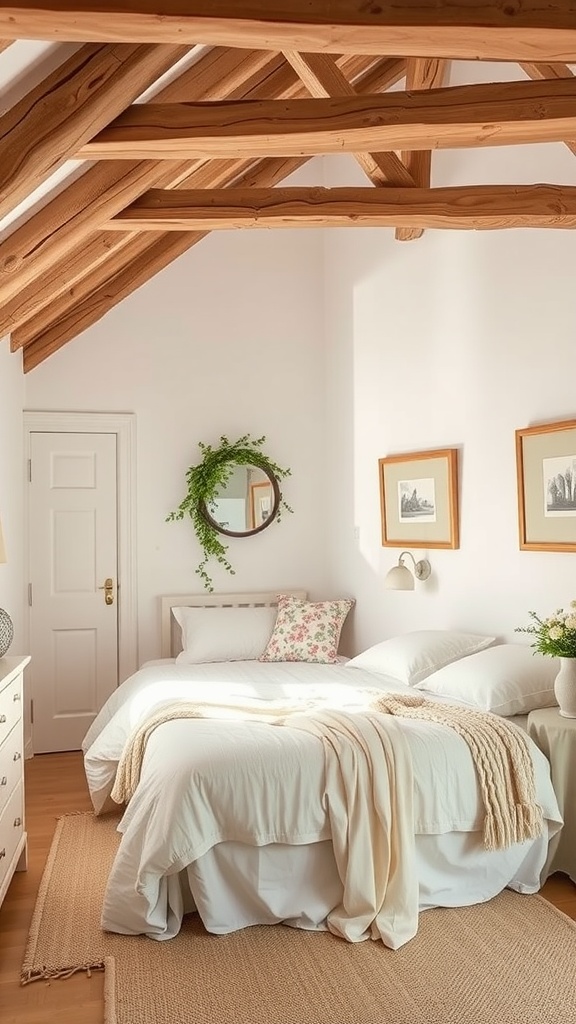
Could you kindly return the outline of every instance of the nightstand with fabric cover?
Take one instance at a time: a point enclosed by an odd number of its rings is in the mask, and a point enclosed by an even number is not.
[[[564,820],[564,827],[551,840],[547,862],[544,871],[543,880],[556,871],[565,872],[576,884],[576,718],[561,717],[557,706],[533,711],[528,715],[528,733],[548,759],[551,766],[551,777],[560,810]]]

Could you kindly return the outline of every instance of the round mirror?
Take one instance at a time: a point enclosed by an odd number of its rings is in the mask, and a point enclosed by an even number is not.
[[[225,485],[211,502],[202,506],[202,513],[211,526],[224,535],[236,537],[250,536],[263,530],[273,521],[278,512],[281,496],[277,479],[270,473],[255,465],[234,465]]]

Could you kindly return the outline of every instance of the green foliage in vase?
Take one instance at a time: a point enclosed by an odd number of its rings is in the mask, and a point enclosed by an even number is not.
[[[235,574],[227,556],[228,546],[222,542],[221,535],[204,516],[204,509],[209,509],[226,486],[235,468],[242,465],[256,466],[279,481],[290,475],[292,470],[281,467],[267,456],[262,449],[267,437],[251,438],[249,433],[232,442],[223,434],[217,447],[198,442],[203,457],[199,463],[190,467],[186,473],[187,492],[177,509],[169,514],[166,521],[174,521],[189,516],[203,551],[203,557],[196,570],[206,590],[213,591],[213,582],[206,568],[210,559],[214,559],[231,575]],[[282,510],[293,512],[281,494],[280,504],[275,518],[279,523]]]
[[[535,650],[545,655],[556,657],[576,658],[576,599],[570,602],[570,611],[559,609],[549,618],[543,619],[532,610],[528,614],[532,620],[531,624],[525,627],[517,627],[515,631],[531,634],[534,638],[531,645]]]

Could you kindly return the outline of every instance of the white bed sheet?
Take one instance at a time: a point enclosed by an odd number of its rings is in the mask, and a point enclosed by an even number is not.
[[[201,721],[194,722],[194,748],[182,767],[180,753],[188,744],[190,721],[171,721],[151,736],[145,760],[142,781],[121,822],[123,838],[106,893],[103,922],[110,930],[167,939],[178,932],[183,913],[195,905],[209,931],[222,932],[251,924],[281,921],[301,927],[323,927],[326,915],[340,899],[341,891],[322,803],[323,763],[314,753],[314,738],[294,730],[275,730],[261,723],[248,736],[238,731],[240,723]],[[520,891],[537,892],[550,836],[562,825],[544,756],[532,744],[539,798],[548,825],[544,837],[504,851],[488,852],[483,849],[480,832],[484,812],[467,744],[451,730],[431,723],[405,721],[414,765],[418,872],[420,907],[463,905],[489,899],[507,885]],[[385,677],[339,666],[269,664],[246,662],[224,665],[176,666],[172,661],[148,665],[119,688],[92,725],[84,744],[87,779],[96,810],[102,808],[112,785],[118,758],[131,730],[149,710],[175,699],[254,697],[262,700],[326,695],[327,689],[353,705],[356,686],[404,692],[408,688]],[[226,828],[189,854],[174,836],[189,829],[189,807],[184,809],[177,779],[190,791],[190,769],[207,789],[233,777],[237,795],[226,813]],[[289,772],[295,776],[306,765],[299,797],[287,818],[270,813],[280,791],[267,784],[257,801],[252,791],[255,768],[265,746],[277,744],[279,732],[289,733]],[[248,834],[245,827],[256,803],[268,816],[257,815]],[[166,790],[166,769],[174,785]],[[250,766],[241,780],[247,753]],[[433,785],[433,778],[443,778],[443,785]]]

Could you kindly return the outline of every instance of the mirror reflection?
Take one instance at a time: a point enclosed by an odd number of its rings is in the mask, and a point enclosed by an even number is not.
[[[261,531],[274,519],[278,510],[280,495],[277,481],[262,469],[254,465],[240,465],[233,468],[225,486],[212,502],[208,504],[205,510],[210,522],[222,533],[242,536]]]

